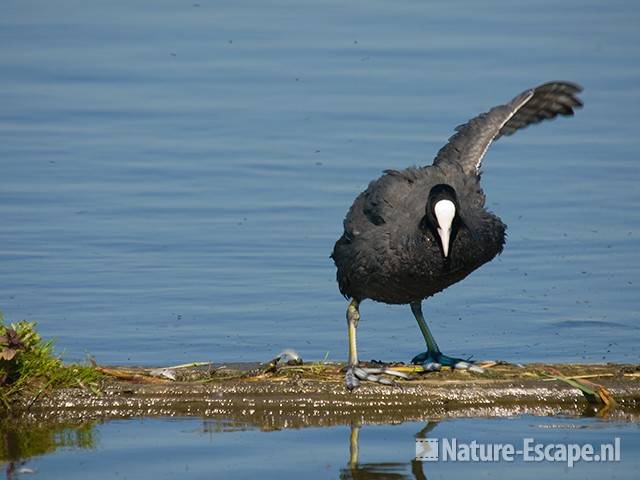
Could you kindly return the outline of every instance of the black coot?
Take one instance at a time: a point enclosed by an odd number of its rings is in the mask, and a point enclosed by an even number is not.
[[[349,339],[349,364],[346,376],[347,388],[355,388],[361,380],[380,380],[369,371],[357,366],[356,329],[359,318],[359,303],[366,299],[392,304],[409,304],[426,341],[428,351],[413,358],[413,363],[422,363],[426,369],[439,369],[441,365],[479,370],[471,362],[443,355],[440,351],[423,318],[421,306],[422,300],[461,280],[502,251],[505,241],[505,226],[500,219],[485,208],[485,196],[480,185],[480,170],[483,157],[493,141],[527,126],[559,115],[570,116],[582,103],[576,96],[581,90],[581,86],[566,82],[550,82],[524,92],[505,105],[496,107],[456,128],[456,132],[438,153],[432,165],[418,168],[414,167],[400,171],[388,170],[356,198],[344,221],[344,233],[336,243],[332,255],[337,268],[337,278],[341,294],[351,299],[347,312]]]

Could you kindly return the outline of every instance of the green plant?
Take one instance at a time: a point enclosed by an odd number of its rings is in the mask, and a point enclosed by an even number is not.
[[[81,365],[64,365],[61,359],[53,353],[53,341],[44,341],[36,331],[36,323],[25,321],[5,325],[4,320],[0,314],[0,402],[5,409],[10,409],[13,402],[18,398],[28,399],[27,407],[31,405],[41,394],[49,389],[79,386],[94,389],[98,388],[96,382],[101,375],[91,366]]]

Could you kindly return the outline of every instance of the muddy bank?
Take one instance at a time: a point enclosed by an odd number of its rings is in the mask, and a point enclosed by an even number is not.
[[[223,366],[200,366],[169,371],[146,369],[104,369],[106,374],[98,390],[74,388],[49,393],[29,402],[20,404],[12,416],[23,421],[81,421],[148,416],[195,416],[226,419],[265,429],[359,423],[398,422],[439,418],[478,416],[499,417],[523,414],[548,415],[601,415],[633,421],[640,420],[640,365],[494,365],[482,374],[449,370],[425,374],[413,374],[409,380],[399,379],[393,387],[365,382],[357,391],[350,392],[343,386],[342,364],[316,364],[278,367],[240,364]],[[589,401],[581,391],[565,381],[557,380],[559,376],[566,379],[583,379],[604,386],[618,404],[611,407]]]

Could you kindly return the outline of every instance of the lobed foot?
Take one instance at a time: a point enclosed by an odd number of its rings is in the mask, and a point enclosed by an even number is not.
[[[347,367],[345,378],[346,387],[351,391],[358,387],[362,381],[368,381],[386,385],[394,385],[394,381],[381,375],[388,375],[407,379],[409,377],[406,373],[387,368],[373,368],[361,367],[357,365],[352,365]]]
[[[469,359],[462,359],[445,355],[438,351],[433,353],[426,351],[414,357],[411,362],[413,364],[421,364],[426,371],[439,371],[443,365],[456,369],[466,370],[477,373],[483,373],[484,369],[474,364],[474,362]]]

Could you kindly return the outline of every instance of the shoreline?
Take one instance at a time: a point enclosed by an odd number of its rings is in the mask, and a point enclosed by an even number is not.
[[[349,424],[383,423],[466,417],[506,417],[518,415],[541,415],[596,416],[627,421],[640,421],[640,365],[620,364],[529,364],[522,366],[499,364],[486,369],[484,374],[447,370],[411,376],[411,380],[399,380],[392,386],[363,382],[359,389],[349,392],[343,384],[342,364],[330,363],[276,366],[272,364],[246,364],[181,368],[175,381],[157,375],[159,369],[95,367],[106,372],[98,392],[80,388],[64,388],[16,405],[12,419],[23,422],[74,422],[142,417],[200,417],[226,419],[262,429]],[[582,379],[605,388],[615,400],[616,406],[587,400],[586,394],[565,380]]]

